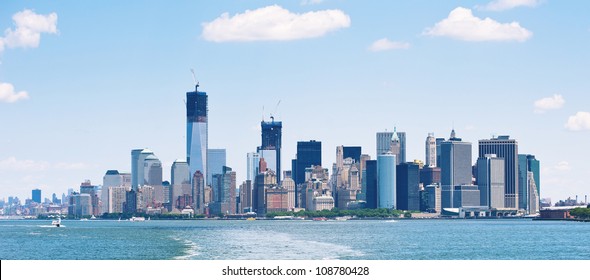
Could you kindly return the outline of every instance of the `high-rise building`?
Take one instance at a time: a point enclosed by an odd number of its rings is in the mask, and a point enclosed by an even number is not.
[[[266,191],[269,189],[275,188],[277,184],[275,172],[271,170],[272,171],[267,171],[259,173],[256,178],[254,187],[253,192],[253,204],[254,212],[256,212],[258,216],[264,216],[266,213]]]
[[[161,186],[163,181],[162,175],[163,173],[161,161],[152,153],[145,158],[144,163],[144,179],[141,185],[156,186]]]
[[[147,157],[155,154],[151,150],[147,149],[135,149],[131,151],[131,164],[132,168],[131,173],[131,185],[133,189],[137,191],[137,188],[145,184],[145,161]]]
[[[223,167],[226,166],[226,149],[208,149],[208,156],[207,173],[208,171],[207,178],[207,182],[211,182],[213,173],[214,174],[223,174]]]
[[[433,133],[429,133],[427,139],[426,137],[425,146],[425,166],[428,167],[433,167],[437,166],[437,147],[436,140]]]
[[[489,154],[482,158],[478,158],[477,165],[477,180],[480,193],[480,205],[498,209],[499,208],[504,208],[505,170],[504,165],[505,163],[503,158],[498,158],[495,154],[489,155]]]
[[[441,152],[440,156],[441,170],[441,184],[443,187],[447,186],[468,185],[472,185],[472,144],[469,142],[463,142],[460,138],[452,137],[447,141],[441,142],[440,148]],[[454,130],[451,135],[455,135]]]
[[[253,193],[252,186],[252,181],[248,180],[246,180],[241,184],[239,189],[240,195],[240,199],[241,209],[242,213],[251,212],[252,212],[252,197]]]
[[[441,167],[441,161],[440,157],[441,151],[441,146],[440,148],[441,143],[445,141],[445,139],[443,138],[437,138],[435,139],[436,147],[436,165],[437,167]]]
[[[529,171],[528,173],[527,171],[528,198],[527,205],[527,210],[526,208],[527,213],[533,215],[539,213],[540,204],[540,200],[538,195],[537,188],[538,186],[536,185],[534,173]]]
[[[396,209],[396,156],[389,152],[388,153],[379,155],[377,157],[377,173],[378,181],[377,179],[378,189],[378,208],[383,208]]]
[[[377,150],[376,154],[378,155],[390,152],[396,155],[397,165],[401,162],[405,162],[406,158],[406,136],[405,132],[398,132],[394,126],[394,132],[378,132],[377,135],[377,145],[376,143]]]
[[[117,170],[108,170],[103,177],[103,181],[101,195],[102,207],[99,213],[122,213],[121,205],[112,205],[109,203],[113,200],[109,198],[112,196],[110,188],[113,187],[122,187],[126,191],[131,188],[131,183],[132,177],[130,173],[124,173]],[[110,212],[114,206],[117,210],[121,210],[121,212]],[[125,201],[125,194],[123,193],[121,203]],[[114,200],[118,203],[120,201]]]
[[[272,116],[270,122],[261,121],[261,145],[257,151],[260,155],[261,158],[264,158],[267,164],[267,169],[273,170],[276,175],[277,181],[280,181],[282,172],[281,167],[281,148],[282,126],[282,122],[273,120],[275,119]]]
[[[442,200],[441,186],[437,184],[438,185],[428,185],[425,187],[425,191],[427,194],[427,211],[432,212],[441,213],[442,208],[441,207],[441,198]]]
[[[215,180],[216,185],[212,185],[215,198],[214,202],[209,204],[211,214],[236,214],[236,172],[231,169],[230,167],[224,166],[221,174],[215,174],[214,177],[219,179]]]
[[[366,163],[366,208],[373,209],[378,208],[378,199],[377,166],[377,160],[367,160]]]
[[[260,172],[259,168],[260,160],[260,155],[256,152],[250,152],[252,153],[247,153],[247,180],[249,180],[253,182],[256,177]]]
[[[420,209],[420,175],[419,164],[408,162],[406,163],[400,163],[396,168],[396,209],[402,210],[419,211]]]
[[[420,171],[420,183],[421,183],[425,186],[437,184],[440,185],[441,183],[441,169],[440,167],[432,166],[424,166]]]
[[[88,194],[90,198],[91,212],[89,215],[99,216],[101,214],[100,212],[98,192],[98,186],[96,186],[92,185],[90,180],[86,180],[86,181],[81,183],[80,188],[80,194]]]
[[[536,191],[537,197],[539,197],[540,191],[540,162],[536,159],[534,155],[520,154],[518,156],[518,170],[519,182],[518,186],[519,202],[519,208],[527,211],[527,213],[534,214],[529,212],[529,203],[531,195],[529,191],[530,180],[528,180],[528,172],[532,172],[533,179],[536,187]],[[535,207],[536,203],[531,206]]]
[[[186,105],[187,121],[187,160],[189,167],[191,178],[193,177],[196,171],[199,171],[206,176],[208,174],[207,169],[208,133],[208,97],[206,92],[198,92],[198,83],[195,87],[195,91],[186,93],[187,99]],[[207,179],[205,176],[204,183],[208,185]]]
[[[205,214],[204,208],[205,209],[206,200],[205,187],[206,189],[205,182],[205,176],[198,169],[193,175],[192,184],[192,191],[191,196],[194,203],[194,209],[196,214]],[[181,196],[185,196],[190,195],[182,191]],[[177,208],[181,208],[181,203],[177,203]],[[176,196],[174,199],[178,199]]]
[[[362,147],[360,146],[343,146],[342,150],[343,154],[343,159],[350,158],[352,158],[353,159],[355,163],[359,163],[361,159],[362,149]]]
[[[39,189],[33,189],[32,192],[32,201],[36,202],[37,203],[41,203],[41,190]]]
[[[313,166],[322,166],[322,158],[321,141],[309,140],[311,141],[297,141],[297,152],[295,162],[295,168],[293,171],[295,184],[297,185],[305,182],[305,168]]]
[[[518,188],[519,184],[518,171],[518,144],[516,140],[508,138],[510,136],[500,136],[487,140],[479,140],[479,157],[485,157],[486,154],[496,154],[498,158],[503,158],[505,163],[505,202],[504,204],[505,208],[515,209],[519,209],[519,205]]]

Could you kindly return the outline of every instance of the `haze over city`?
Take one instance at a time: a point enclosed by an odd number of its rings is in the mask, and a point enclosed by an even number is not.
[[[296,152],[297,141],[317,140],[322,142],[322,165],[328,169],[336,159],[336,145],[362,146],[362,152],[375,158],[375,133],[395,128],[407,134],[407,160],[424,159],[424,142],[429,132],[446,139],[454,127],[458,137],[473,143],[474,164],[477,156],[477,140],[508,134],[518,141],[520,154],[534,154],[541,163],[541,196],[557,200],[589,193],[583,178],[590,170],[586,160],[588,152],[583,148],[590,137],[590,82],[587,78],[590,20],[585,13],[590,3],[554,1],[460,1],[413,2],[407,1],[374,2],[317,0],[313,1],[233,1],[213,3],[203,1],[122,3],[70,3],[25,1],[0,3],[0,62],[0,197],[31,197],[31,189],[40,188],[45,198],[78,187],[86,178],[99,185],[107,169],[131,170],[131,149],[150,148],[163,163],[164,180],[169,180],[172,161],[186,158],[186,92],[195,90],[190,68],[194,68],[200,88],[209,95],[209,148],[226,148],[228,165],[236,171],[238,184],[246,178],[246,154],[260,146],[260,121],[272,115],[282,122],[282,165],[288,168]]]

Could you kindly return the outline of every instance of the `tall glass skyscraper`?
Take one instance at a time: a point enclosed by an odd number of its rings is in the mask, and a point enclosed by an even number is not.
[[[312,166],[322,166],[321,147],[321,141],[310,140],[312,141],[297,141],[297,152],[295,164],[294,177],[295,184],[297,185],[305,182],[305,169]]]
[[[187,99],[186,105],[187,121],[187,161],[189,165],[190,173],[192,179],[196,171],[201,171],[201,173],[207,175],[207,160],[208,138],[208,97],[206,92],[198,92],[198,83],[195,87],[195,91],[186,93]],[[206,176],[204,184],[208,184]]]
[[[388,153],[379,155],[377,157],[377,173],[378,181],[377,179],[378,189],[378,208],[396,209],[396,156],[389,152]]]
[[[274,120],[274,117],[271,117],[271,121],[269,122],[262,121],[261,124],[261,145],[257,151],[267,164],[267,168],[274,171],[276,175],[276,181],[280,183],[280,178],[282,174],[281,169],[281,148],[282,126],[282,122]],[[265,170],[260,170],[261,173]]]
[[[226,149],[208,149],[207,180],[210,183],[214,174],[223,174],[223,167],[226,166]]]
[[[486,154],[496,154],[498,158],[504,158],[505,164],[505,208],[519,209],[519,199],[518,188],[519,184],[518,171],[518,145],[517,141],[513,139],[509,139],[509,136],[500,136],[487,140],[479,140],[479,158],[485,157]]]
[[[528,205],[532,194],[529,190],[531,181],[528,177],[528,172],[532,172],[533,179],[536,189],[537,196],[541,195],[540,194],[540,164],[534,155],[522,154],[518,154],[518,184],[519,204],[519,208],[527,210],[527,212],[530,212],[530,207],[535,205]]]

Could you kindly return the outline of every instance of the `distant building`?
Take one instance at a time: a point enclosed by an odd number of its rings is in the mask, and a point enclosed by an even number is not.
[[[257,175],[255,182],[253,193],[253,204],[254,212],[256,212],[258,216],[262,216],[266,215],[266,191],[269,189],[276,188],[277,184],[276,175],[273,171],[267,171]]]
[[[425,143],[425,166],[430,167],[436,167],[437,165],[437,149],[436,140],[433,133],[429,133]]]
[[[122,195],[122,200],[112,199],[113,194],[109,192],[111,192],[110,187],[122,187],[124,190],[124,192],[131,189],[132,184],[131,182],[132,178],[131,173],[120,172],[117,170],[107,170],[103,177],[103,181],[101,194],[101,198],[102,204],[100,213],[118,213],[122,213],[122,204],[125,200],[125,194]],[[112,206],[110,201],[114,201],[117,205]],[[120,212],[112,212],[114,210],[120,210]],[[121,205],[117,204],[121,203]]]
[[[154,186],[161,186],[163,181],[162,176],[163,173],[161,161],[153,154],[149,154],[145,159],[143,163],[144,165],[144,179],[141,185]]]
[[[458,208],[465,207],[480,206],[480,192],[477,185],[460,185],[459,186],[447,187],[443,186],[441,193],[441,203],[442,208]]]
[[[436,184],[441,184],[441,169],[440,167],[432,166],[424,166],[420,171],[420,181],[424,186]]]
[[[85,182],[81,183],[80,188],[80,194],[88,194],[90,198],[91,211],[90,215],[98,216],[101,214],[100,211],[100,206],[99,202],[100,202],[98,194],[98,186],[91,185],[91,181],[87,180]]]
[[[131,184],[133,189],[137,191],[138,187],[145,184],[145,161],[147,157],[155,154],[151,150],[147,149],[135,149],[131,151],[131,164],[132,168],[131,173]]]
[[[169,211],[171,211],[175,208],[179,210],[183,208],[177,208],[177,201],[180,196],[187,195],[194,195],[191,184],[191,178],[190,169],[188,164],[186,160],[180,159],[176,159],[173,163],[171,167],[171,183],[169,189],[169,197],[170,207]],[[204,184],[204,179],[201,183],[201,185]],[[202,195],[202,191],[200,194]]]
[[[322,149],[320,141],[311,140],[309,141],[297,141],[297,150],[296,159],[294,159],[292,167],[293,171],[293,177],[295,185],[305,183],[305,169],[312,166],[322,166]]]
[[[270,122],[261,121],[261,139],[262,137],[261,146],[257,150],[261,158],[264,158],[267,164],[267,169],[274,171],[276,175],[277,181],[280,181],[282,172],[281,165],[281,148],[282,144],[281,140],[282,136],[282,122],[273,120],[275,119],[272,116]],[[260,172],[265,171],[261,170]]]
[[[73,193],[69,199],[68,214],[73,216],[76,218],[80,218],[89,216],[93,215],[92,210],[92,199],[90,194],[86,193]]]
[[[442,210],[441,205],[442,194],[440,185],[428,185],[425,187],[425,191],[427,194],[427,207],[426,211],[432,212],[441,213]]]
[[[207,168],[208,158],[207,159],[208,151],[208,97],[206,92],[198,92],[198,83],[197,83],[194,91],[185,93],[187,99],[186,104],[187,126],[187,161],[189,165],[190,174],[193,175],[199,170],[204,177],[204,185],[208,185],[207,178],[208,172]]]
[[[378,208],[378,199],[377,166],[377,160],[367,160],[366,163],[366,208],[373,209]]]
[[[378,208],[396,209],[396,156],[389,152],[390,153],[382,154],[377,156],[378,196]]]
[[[472,166],[471,162],[472,158],[471,142],[464,142],[459,138],[457,138],[454,130],[452,130],[451,137],[448,141],[440,142],[441,183],[444,192],[444,187],[451,187],[459,185],[472,185]]]
[[[240,202],[241,206],[240,209],[243,213],[247,212],[251,212],[253,211],[252,206],[252,197],[253,193],[252,186],[252,181],[248,180],[246,180],[241,184],[239,189],[240,195]]]
[[[207,182],[211,182],[213,174],[223,174],[223,167],[226,166],[226,149],[208,149],[207,177]]]
[[[396,168],[396,197],[397,201],[396,205],[396,209],[402,210],[419,211],[420,209],[420,178],[419,165],[414,163],[406,162],[408,163],[400,163]]]
[[[536,159],[534,155],[522,154],[518,154],[518,184],[519,204],[519,208],[524,210],[528,213],[534,214],[534,212],[531,213],[529,202],[531,200],[531,196],[536,196],[538,200],[540,193],[540,162]],[[530,182],[534,181],[536,188],[535,192],[529,192]],[[528,172],[532,172],[533,179],[531,180],[528,179]],[[532,208],[534,208],[537,203],[535,202]],[[538,210],[538,207],[535,208]]]
[[[508,138],[510,136],[500,136],[487,140],[479,140],[479,157],[485,157],[486,154],[496,154],[498,158],[503,158],[505,162],[505,208],[514,209],[520,209],[519,205],[518,188],[519,184],[518,173],[518,144],[516,140]]]
[[[36,202],[36,203],[40,204],[42,199],[41,196],[41,190],[39,189],[33,189],[32,192],[32,201]]]
[[[485,157],[480,157],[477,162],[477,180],[480,191],[480,205],[498,209],[505,208],[504,202],[505,178],[505,162],[503,158],[499,158],[494,154],[486,154]]]
[[[206,200],[205,181],[205,177],[198,169],[194,175],[192,181],[192,195],[190,195],[194,203],[193,208],[196,214],[205,214],[205,206],[208,202]],[[177,205],[177,209],[183,209],[186,207],[186,203],[182,203],[178,202]],[[186,201],[186,197],[190,194],[183,192],[182,196],[184,197],[184,201]]]
[[[257,152],[252,152],[247,154],[247,180],[249,180],[253,182],[255,178],[261,171],[260,169],[259,171],[260,160],[260,156]]]

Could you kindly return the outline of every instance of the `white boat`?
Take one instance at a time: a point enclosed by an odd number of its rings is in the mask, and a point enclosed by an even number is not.
[[[62,218],[58,217],[58,220],[53,220],[51,225],[55,227],[60,227],[61,225],[61,219]]]
[[[134,222],[142,222],[147,220],[143,217],[131,217],[129,220],[129,221]]]

